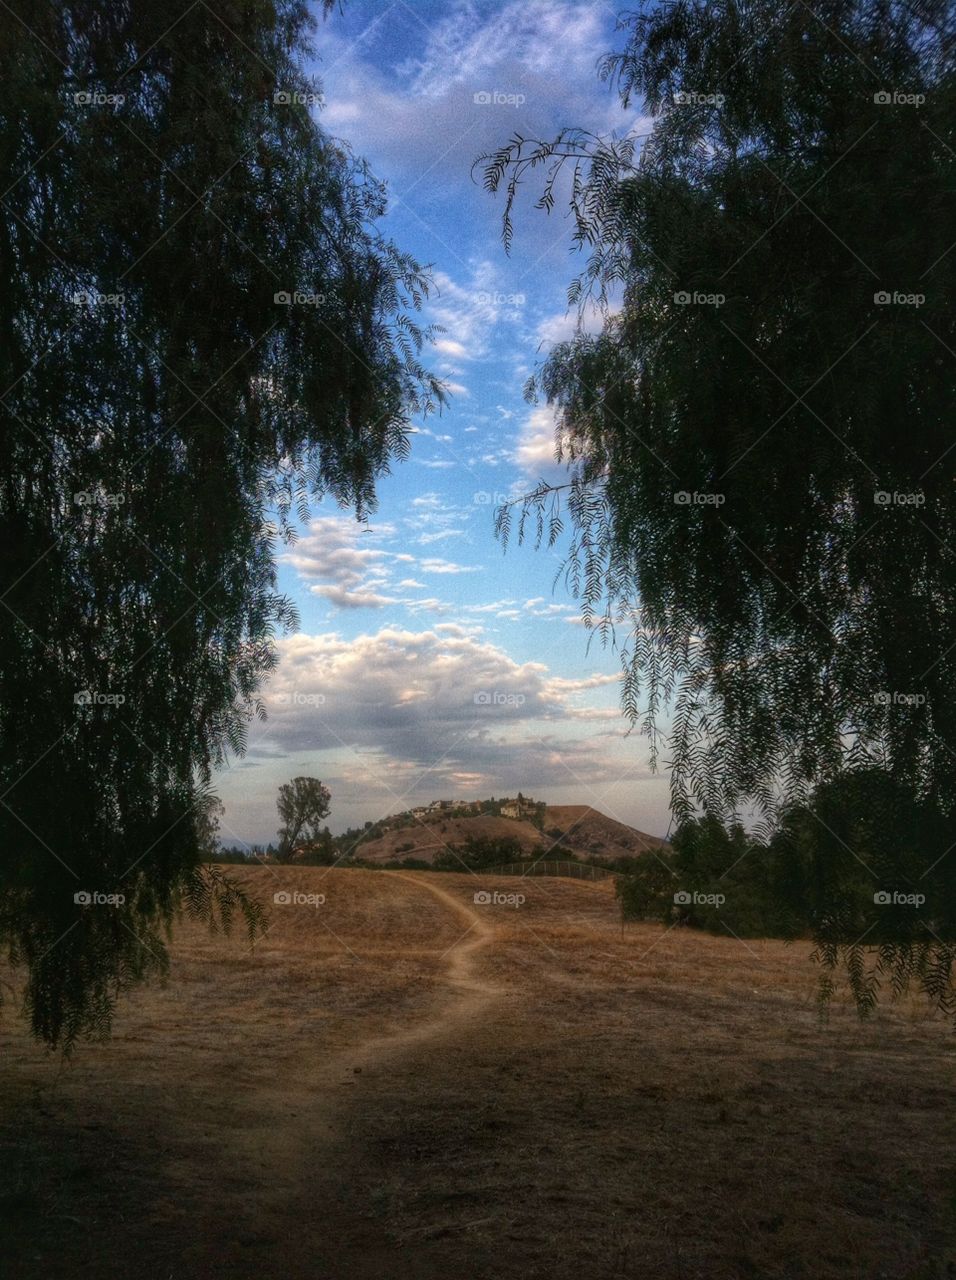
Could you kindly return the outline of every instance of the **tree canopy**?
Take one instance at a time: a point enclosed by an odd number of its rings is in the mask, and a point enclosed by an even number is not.
[[[319,839],[321,821],[330,813],[330,793],[327,787],[316,778],[300,776],[279,787],[277,802],[277,808],[282,824],[279,830],[279,861],[289,861],[298,841],[315,842]]]
[[[571,305],[593,298],[604,308],[602,325],[554,348],[531,387],[556,407],[558,450],[573,468],[567,486],[540,485],[518,507],[518,533],[553,542],[567,513],[573,532],[567,574],[590,625],[621,646],[625,712],[661,750],[663,713],[673,716],[666,743],[677,821],[702,811],[728,818],[753,803],[769,815],[845,768],[884,767],[910,795],[953,817],[956,800],[956,532],[952,424],[956,369],[956,253],[951,252],[956,214],[956,13],[943,0],[817,0],[790,6],[777,0],[653,3],[620,18],[624,44],[601,65],[627,110],[641,105],[650,117],[619,137],[598,138],[573,129],[550,141],[516,137],[484,162],[486,187],[506,190],[505,241],[511,243],[513,206],[533,169],[543,174],[538,205],[549,210],[564,192],[586,266],[569,291]],[[513,509],[498,513],[503,535],[511,530]]]
[[[0,939],[28,970],[26,1003],[35,1033],[53,1045],[107,1029],[118,989],[166,963],[162,935],[182,902],[212,919],[242,907],[254,929],[257,913],[220,874],[199,864],[196,817],[216,766],[244,746],[260,680],[275,665],[273,638],[295,615],[276,587],[273,550],[311,495],[329,494],[362,515],[374,506],[376,477],[405,452],[408,415],[438,403],[443,390],[418,362],[423,333],[413,321],[429,285],[419,266],[375,230],[386,200],[380,182],[315,122],[320,90],[303,73],[311,36],[307,5],[296,0],[237,0],[215,7],[136,0],[106,7],[77,0],[42,6],[11,0],[0,55],[0,573],[4,585],[0,615]]]

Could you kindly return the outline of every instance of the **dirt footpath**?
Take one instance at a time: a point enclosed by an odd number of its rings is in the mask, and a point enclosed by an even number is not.
[[[609,885],[460,875],[265,868],[239,873],[267,903],[279,890],[322,896],[322,905],[276,905],[268,935],[254,949],[185,924],[176,936],[169,986],[138,992],[123,1004],[112,1043],[81,1047],[67,1066],[47,1058],[7,1016],[2,1039],[0,1221],[12,1277],[202,1280],[207,1276],[414,1280],[623,1277],[942,1280],[956,1274],[952,1245],[956,1194],[956,1046],[951,1028],[913,1003],[888,1007],[864,1027],[843,1002],[821,1024],[808,949],[641,925],[622,930]]]

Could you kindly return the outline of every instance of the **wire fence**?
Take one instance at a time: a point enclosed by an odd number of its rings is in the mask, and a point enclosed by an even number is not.
[[[484,869],[484,874],[527,876],[561,876],[596,881],[618,878],[621,873],[595,865],[565,861],[542,860],[514,862]]]

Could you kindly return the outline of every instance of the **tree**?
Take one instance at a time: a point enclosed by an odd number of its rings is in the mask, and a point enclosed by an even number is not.
[[[676,871],[672,866],[672,855],[655,853],[636,859],[626,875],[618,877],[615,884],[615,892],[621,904],[622,920],[653,920],[670,925],[674,921],[675,909],[675,892],[679,892],[680,882]]]
[[[593,299],[605,309],[601,330],[555,347],[532,384],[557,410],[559,452],[572,466],[567,486],[540,485],[518,505],[517,533],[552,543],[567,511],[573,532],[566,572],[587,623],[622,652],[624,710],[649,736],[655,759],[666,742],[677,822],[702,811],[729,818],[753,802],[769,815],[848,766],[884,765],[909,791],[953,816],[956,806],[956,494],[952,483],[956,254],[950,253],[956,201],[956,12],[941,0],[824,0],[790,6],[778,0],[687,0],[623,16],[624,47],[602,64],[626,107],[641,97],[654,122],[643,150],[637,137],[599,139],[574,129],[546,142],[516,138],[486,161],[485,185],[506,188],[505,241],[511,243],[514,200],[531,167],[544,167],[543,208],[567,190],[577,243],[589,256],[569,302]],[[937,943],[937,963],[952,966],[952,942]],[[508,506],[497,517],[505,539],[514,515]],[[665,709],[674,715],[669,736],[660,727]]]
[[[202,799],[197,805],[195,811],[195,820],[198,848],[204,859],[214,859],[220,851],[219,846],[219,834],[220,822],[225,812],[224,806],[217,796],[211,795]]]
[[[4,589],[0,617],[0,939],[27,974],[25,1000],[35,1033],[51,1045],[108,1030],[118,989],[166,965],[163,934],[182,904],[208,917],[241,909],[255,929],[256,907],[199,861],[195,813],[216,764],[243,749],[259,683],[275,664],[274,636],[296,618],[275,584],[274,549],[312,496],[326,493],[363,516],[374,506],[376,477],[406,451],[409,414],[435,406],[443,392],[417,360],[424,334],[412,319],[428,280],[374,225],[386,207],[383,187],[313,118],[318,89],[300,69],[310,54],[310,18],[302,0],[234,0],[216,9],[182,0],[95,6],[76,0],[43,6],[12,0],[0,54],[0,574]],[[74,894],[97,892],[115,899],[110,908],[74,903]]]
[[[913,981],[943,1008],[956,1013],[956,996],[952,984],[952,955],[956,932],[956,861],[953,857],[952,822],[932,801],[917,799],[902,781],[876,768],[860,768],[827,780],[804,803],[787,806],[769,847],[778,899],[790,905],[793,919],[809,922],[825,965],[822,993],[830,994],[830,974],[842,954],[847,960],[851,985],[864,1013],[874,1008],[883,980],[888,977],[896,990]],[[860,944],[864,940],[870,949],[869,958]]]
[[[493,837],[469,836],[458,846],[443,851],[434,858],[433,867],[438,870],[480,870],[495,866],[520,861],[524,855],[520,842],[510,837]]]
[[[279,848],[277,856],[280,862],[289,861],[297,842],[302,839],[310,843],[318,842],[320,834],[320,823],[330,812],[330,792],[317,778],[300,776],[279,787],[277,806],[282,825],[279,830]]]

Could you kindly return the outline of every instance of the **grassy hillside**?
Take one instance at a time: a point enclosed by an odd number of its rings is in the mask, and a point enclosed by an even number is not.
[[[495,839],[508,838],[519,842],[524,852],[532,855],[546,847],[545,838],[530,822],[487,815],[457,818],[434,816],[390,832],[375,840],[362,843],[356,851],[357,856],[375,862],[386,862],[408,858],[419,858],[432,863],[437,855],[463,843],[470,838]]]
[[[360,845],[356,851],[357,856],[380,864],[412,857],[431,862],[440,854],[471,839],[511,839],[519,842],[525,855],[532,857],[543,855],[558,846],[570,850],[582,858],[605,860],[639,856],[652,848],[667,847],[664,841],[614,820],[588,806],[552,806],[547,808],[543,832],[528,821],[487,815],[464,817],[432,815]]]
[[[619,822],[588,806],[548,806],[546,811],[545,828],[551,841],[557,840],[583,857],[608,860],[642,855],[652,849],[669,847],[662,838],[648,834]]]

